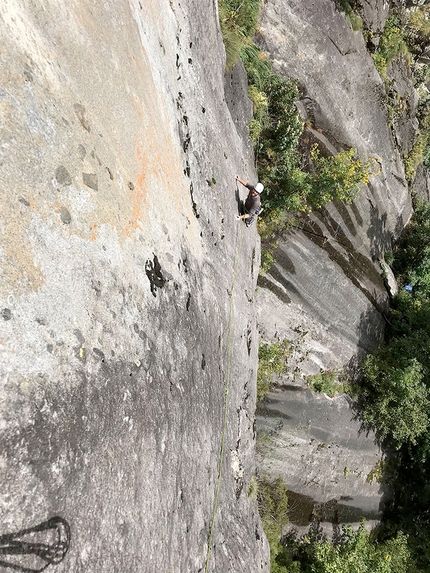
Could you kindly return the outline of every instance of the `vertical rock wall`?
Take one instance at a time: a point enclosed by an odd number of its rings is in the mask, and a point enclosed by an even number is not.
[[[293,3],[272,0],[265,5],[261,20],[259,43],[269,54],[277,71],[288,77],[297,78],[302,89],[301,108],[322,141],[338,150],[354,147],[363,160],[373,157],[379,162],[380,171],[351,206],[333,204],[298,222],[297,229],[280,241],[275,266],[262,283],[262,327],[270,332],[269,322],[279,326],[279,322],[267,318],[266,305],[279,304],[275,299],[286,301],[285,310],[290,328],[302,325],[309,333],[308,338],[315,341],[315,348],[310,347],[305,372],[344,365],[358,353],[370,350],[380,339],[384,322],[382,316],[387,307],[388,298],[379,261],[398,235],[411,214],[411,202],[404,175],[403,165],[387,122],[383,84],[367,51],[361,32],[354,32],[333,1]],[[324,350],[317,350],[318,342],[322,343]]]
[[[70,525],[71,539],[68,554],[55,570],[97,572],[205,571],[219,467],[226,387],[229,382],[224,457],[208,571],[267,571],[267,549],[255,505],[246,495],[253,472],[253,419],[257,350],[254,294],[259,262],[259,244],[256,228],[247,230],[234,220],[237,208],[234,175],[253,176],[252,154],[241,138],[244,120],[249,112],[243,77],[231,78],[227,96],[236,101],[237,113],[233,118],[224,98],[224,50],[218,23],[217,6],[212,0],[71,2],[7,0],[0,6],[1,219],[0,228],[0,346],[1,534],[23,531],[57,514]],[[40,565],[33,553],[26,566]]]
[[[365,481],[381,454],[372,434],[364,436],[349,401],[343,395],[331,399],[324,395],[315,396],[306,386],[305,375],[353,366],[382,339],[389,296],[381,262],[411,215],[411,203],[398,146],[404,143],[406,152],[410,135],[395,142],[388,124],[384,98],[385,88],[368,52],[361,32],[354,32],[334,1],[304,2],[269,0],[262,11],[258,41],[273,62],[275,70],[285,76],[298,79],[302,95],[299,106],[309,126],[306,135],[311,142],[317,140],[324,149],[331,153],[355,147],[361,159],[375,158],[381,167],[353,205],[333,204],[297,221],[293,230],[281,238],[275,253],[275,263],[265,277],[260,278],[258,291],[259,323],[263,338],[272,341],[286,338],[291,342],[290,373],[278,380],[279,387],[269,394],[258,417],[258,426],[262,439],[259,461],[260,470],[274,476],[282,475],[290,489],[307,497],[311,508],[314,501],[332,510],[323,519],[333,519],[335,510],[347,521],[354,520],[353,514],[373,517],[378,514],[381,492],[378,483]],[[381,31],[387,14],[387,3],[370,2],[363,14],[368,27]],[[414,133],[413,118],[403,132]],[[411,99],[411,110],[417,104]]]

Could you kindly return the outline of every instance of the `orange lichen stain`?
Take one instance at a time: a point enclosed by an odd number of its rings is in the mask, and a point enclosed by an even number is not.
[[[137,160],[140,165],[140,172],[136,180],[136,183],[130,197],[132,205],[131,219],[125,230],[126,236],[129,238],[133,230],[137,230],[139,227],[139,222],[141,221],[146,194],[145,189],[145,181],[148,175],[149,167],[148,160],[140,144],[137,149],[136,156],[137,154]]]
[[[7,295],[13,292],[16,297],[23,292],[36,291],[42,286],[44,279],[42,272],[33,259],[31,246],[29,242],[28,229],[30,225],[32,214],[28,209],[23,212],[17,211],[7,195],[2,195],[0,199],[0,211],[2,215],[3,225],[0,231],[0,248],[2,252],[2,271],[0,275],[0,294]],[[24,188],[23,193],[25,197],[29,196],[31,190]]]
[[[97,229],[97,223],[94,223],[91,230],[90,235],[90,239],[91,241],[95,241],[97,237],[96,234],[95,230]]]

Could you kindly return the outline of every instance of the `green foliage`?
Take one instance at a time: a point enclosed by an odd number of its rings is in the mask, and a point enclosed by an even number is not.
[[[344,151],[331,158],[321,158],[317,147],[311,152],[315,170],[310,174],[301,169],[298,147],[304,124],[296,107],[296,102],[299,96],[297,81],[286,79],[273,72],[272,67],[266,56],[250,39],[256,27],[259,0],[219,0],[220,21],[227,53],[227,69],[231,68],[240,56],[246,68],[249,84],[249,96],[253,104],[253,115],[249,127],[255,150],[256,165],[260,181],[265,185],[264,206],[264,221],[260,218],[259,229],[265,237],[273,238],[284,226],[286,212],[308,212],[313,208],[318,208],[334,200],[351,201],[356,197],[361,183],[367,184],[372,167],[371,162],[363,163],[355,157],[355,150]],[[343,10],[352,18],[354,13],[348,0],[341,0]],[[267,254],[266,266],[270,266],[270,253]]]
[[[342,526],[339,538],[334,543],[325,538],[320,531],[312,531],[298,539],[292,536],[284,540],[283,551],[278,553],[277,562],[284,567],[278,571],[288,573],[294,572],[299,573],[409,573],[413,564],[409,553],[407,536],[400,532],[393,538],[383,542],[376,542],[373,535],[366,530],[363,522],[357,531],[348,526]]]
[[[281,572],[276,561],[278,554],[282,549],[279,542],[282,534],[282,529],[288,522],[288,502],[287,489],[283,479],[280,477],[273,481],[263,478],[258,479],[258,506],[264,531],[268,540],[270,546],[271,560],[271,573]]]
[[[430,141],[425,148],[423,152],[423,162],[425,166],[429,171],[430,169]]]
[[[270,216],[258,218],[258,225],[259,233],[263,241],[263,248],[267,249],[270,253],[274,251],[278,244],[277,239],[281,233],[295,227],[297,221],[292,213],[290,213],[285,210],[279,210],[275,212],[271,212]]]
[[[263,275],[267,273],[273,265],[275,261],[273,254],[278,245],[277,241],[262,245],[261,254],[261,261],[260,274]]]
[[[241,56],[248,74],[250,98],[254,105],[254,116],[250,126],[250,133],[253,138],[259,179],[265,186],[264,205],[265,209],[264,220],[268,222],[281,219],[284,210],[297,211],[304,206],[303,198],[306,194],[306,174],[299,169],[298,143],[303,130],[303,123],[295,104],[298,98],[298,89],[296,80],[282,78],[273,72],[270,63],[255,44],[250,43],[241,50]]]
[[[311,178],[311,189],[307,198],[310,204],[318,208],[334,200],[350,203],[358,196],[360,184],[367,185],[372,171],[375,171],[376,161],[371,159],[365,163],[361,162],[356,156],[356,149],[350,149],[329,157],[321,157],[316,143],[311,150],[311,156],[314,163],[315,172]]]
[[[419,34],[425,39],[430,39],[430,6],[419,6],[414,10],[410,12],[409,17],[408,23],[411,28]]]
[[[394,349],[402,344],[397,344],[393,341],[389,346],[381,348],[376,354],[367,356],[361,368],[362,380],[354,386],[360,400],[362,409],[361,416],[364,422],[378,433],[382,441],[387,441],[398,449],[405,443],[416,444],[417,438],[427,430],[429,421],[427,411],[430,405],[429,392],[423,381],[423,370],[421,365],[415,358],[405,360],[404,356],[393,354]]]
[[[344,392],[344,385],[338,382],[339,374],[336,370],[332,370],[326,371],[321,370],[319,374],[306,376],[307,383],[312,390],[318,393],[323,393],[331,397],[333,397],[338,393]]]
[[[394,253],[391,251],[386,251],[384,257],[386,263],[391,267],[394,262]]]
[[[272,344],[264,343],[260,345],[259,352],[259,362],[257,378],[257,401],[261,401],[265,396],[269,390],[272,379],[275,374],[279,374],[285,371],[287,367],[287,362],[289,355],[289,341],[286,339],[280,342]]]
[[[404,159],[406,177],[409,182],[413,181],[418,166],[423,162],[430,167],[430,114],[427,103],[429,98],[429,94],[425,84],[429,81],[430,67],[419,62],[419,58],[428,47],[430,38],[430,7],[425,6],[411,8],[407,13],[398,9],[396,14],[390,14],[387,21],[377,49],[372,55],[377,69],[384,81],[387,93],[386,101],[388,117],[391,122],[398,116],[406,112],[407,100],[399,94],[393,90],[392,81],[389,77],[387,70],[389,63],[401,54],[405,57],[407,64],[412,70],[414,82],[422,104],[422,111],[418,115],[420,125],[418,135],[413,148]]]
[[[257,498],[258,490],[258,483],[257,479],[255,475],[254,474],[251,478],[248,488],[248,497],[251,499],[255,499]]]
[[[361,18],[353,9],[349,1],[350,0],[337,0],[340,10],[345,13],[345,15],[353,30],[357,31],[361,30],[363,26],[363,22]]]
[[[368,474],[366,478],[366,482],[369,483],[373,483],[373,481],[376,481],[377,483],[381,483],[382,481],[384,470],[384,462],[383,460],[379,460]]]
[[[321,157],[317,145],[312,148],[313,173],[304,172],[299,167],[298,143],[303,129],[303,124],[295,105],[298,95],[297,83],[292,80],[286,80],[271,72],[268,62],[260,57],[260,53],[253,45],[242,49],[242,58],[248,73],[250,84],[250,96],[254,104],[254,118],[251,123],[251,134],[254,140],[259,178],[266,188],[264,200],[266,224],[282,219],[284,212],[308,212],[313,208],[318,208],[334,200],[350,202],[357,196],[360,184],[367,184],[370,176],[375,170],[375,160],[370,160],[365,163],[356,158],[356,150],[352,149],[341,152],[329,158]]]
[[[399,449],[403,446],[419,446],[421,460],[430,454],[426,445],[430,440],[430,426],[428,412],[430,404],[430,314],[430,204],[421,202],[416,205],[415,214],[394,253],[393,269],[400,284],[408,284],[413,286],[413,293],[408,292],[401,288],[390,315],[390,327],[386,343],[373,354],[365,359],[361,368],[362,379],[354,384],[354,390],[360,399],[363,421],[376,430],[382,440]]]
[[[405,171],[406,177],[410,182],[414,179],[417,167],[425,161],[428,164],[430,160],[430,110],[429,106],[425,105],[424,108],[419,115],[419,130],[417,138],[413,147],[409,154],[404,158],[405,166]]]
[[[259,8],[259,0],[218,0],[220,24],[223,36],[227,59],[226,66],[227,70],[231,70],[238,61],[240,56],[240,51],[244,45],[253,34],[256,28]]]
[[[406,27],[408,38],[408,43],[415,54],[420,55],[428,46],[430,38],[430,6],[419,6],[409,11],[409,15]]]
[[[384,537],[393,538],[399,529],[408,533],[408,544],[415,563],[409,571],[426,573],[430,568],[430,438],[429,408],[430,402],[430,203],[418,202],[415,206],[414,216],[393,253],[392,267],[401,287],[390,314],[385,344],[372,356],[367,357],[362,368],[363,380],[355,385],[363,410],[362,419],[373,427],[390,448],[397,448],[396,456],[388,457],[382,468],[376,468],[369,474],[368,479],[382,479],[382,471],[393,490],[392,503],[384,515]],[[408,292],[402,288],[403,284],[411,284],[414,291]]]
[[[415,212],[412,220],[404,232],[401,240],[394,254],[393,269],[400,283],[407,284],[411,284],[414,288],[414,295],[413,299],[409,296],[405,298],[403,292],[399,300],[400,308],[397,309],[396,316],[400,312],[407,315],[412,308],[418,309],[417,303],[424,303],[430,294],[430,278],[429,274],[430,248],[430,202],[418,201],[415,206]],[[406,309],[407,304],[410,308]]]
[[[403,28],[398,18],[391,14],[387,19],[383,33],[380,39],[379,45],[373,56],[374,62],[377,69],[383,79],[388,80],[387,72],[387,68],[391,61],[401,54],[405,57],[406,60],[409,66],[411,62],[411,53],[405,40]]]

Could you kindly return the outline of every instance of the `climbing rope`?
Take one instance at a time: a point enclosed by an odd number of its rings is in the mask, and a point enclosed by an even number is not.
[[[241,249],[243,236],[243,226],[245,225],[240,224],[240,230],[238,246],[236,250],[235,261],[232,284],[229,294],[229,314],[227,344],[227,365],[225,381],[225,392],[223,414],[223,419],[220,451],[218,465],[219,466],[215,492],[214,502],[208,544],[205,568],[205,573],[208,573],[212,543],[220,489],[222,474],[223,463],[227,422],[228,400],[231,365],[231,358],[233,314],[233,294],[236,280],[239,257]]]

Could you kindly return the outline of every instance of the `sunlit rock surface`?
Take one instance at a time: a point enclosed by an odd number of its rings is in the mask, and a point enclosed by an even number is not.
[[[236,172],[251,180],[256,177],[248,141],[243,141],[250,109],[242,70],[224,79],[225,56],[215,3],[210,0],[70,2],[6,0],[0,6],[1,49],[0,54],[1,165],[0,282],[0,428],[1,534],[20,532],[57,515],[69,524],[71,537],[68,553],[55,571],[117,572],[268,571],[268,553],[254,501],[248,498],[248,487],[254,471],[253,419],[258,341],[254,293],[259,265],[259,242],[255,227],[247,229],[237,222]],[[223,466],[209,564],[207,556],[219,468],[226,380],[229,386]],[[35,554],[25,557],[27,567],[37,566]],[[13,563],[24,566],[18,555]]]

